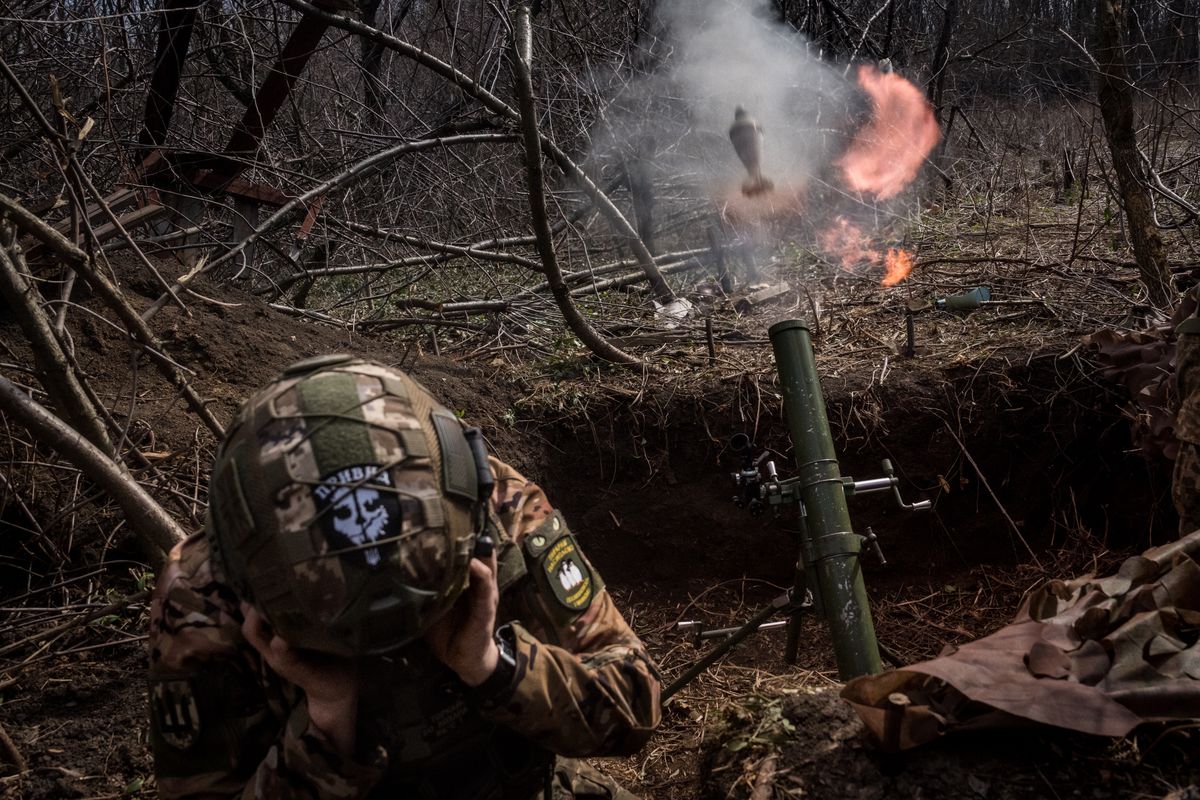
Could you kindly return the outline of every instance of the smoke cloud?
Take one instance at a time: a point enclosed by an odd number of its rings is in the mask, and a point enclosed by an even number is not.
[[[850,270],[884,276],[887,286],[900,280],[912,263],[912,255],[893,246],[903,227],[879,202],[891,205],[914,179],[939,137],[938,126],[921,90],[902,77],[867,65],[831,64],[811,42],[779,20],[769,0],[665,0],[659,11],[663,34],[649,76],[624,87],[606,114],[607,132],[596,135],[596,151],[622,161],[629,176],[641,228],[670,238],[663,221],[672,217],[671,202],[689,211],[707,202],[735,237],[770,247],[789,241],[823,252],[826,262]],[[761,128],[761,173],[775,191],[743,193],[743,184],[755,187],[729,138],[736,108],[743,107]],[[639,210],[637,185],[654,188],[653,201],[643,199]],[[655,225],[642,225],[652,204]],[[696,231],[680,231],[682,239],[694,241]],[[739,127],[739,147],[746,153],[744,130]],[[694,213],[676,216],[694,222]]]
[[[778,185],[805,184],[827,166],[847,124],[848,85],[839,71],[820,61],[820,54],[800,35],[778,21],[768,0],[676,0],[666,5],[663,13],[673,48],[668,67],[673,93],[686,107],[690,127],[680,144],[683,157],[694,161],[697,170],[718,185],[739,182],[745,175],[727,140],[735,108],[742,105],[763,127],[763,173]]]

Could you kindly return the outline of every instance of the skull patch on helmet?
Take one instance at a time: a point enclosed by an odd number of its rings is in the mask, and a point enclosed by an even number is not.
[[[389,471],[370,465],[344,468],[327,476],[312,490],[322,528],[332,551],[340,553],[369,567],[377,567],[384,559],[385,549],[396,545],[392,541],[376,547],[371,546],[385,537],[389,530],[396,532],[402,528],[400,504],[396,496]]]

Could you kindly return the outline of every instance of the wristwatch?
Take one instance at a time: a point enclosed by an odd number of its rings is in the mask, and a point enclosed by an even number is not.
[[[498,661],[492,673],[485,681],[474,688],[473,693],[477,699],[486,704],[497,700],[511,688],[516,674],[515,645],[515,636],[510,624],[505,624],[496,630],[494,637],[498,650]]]

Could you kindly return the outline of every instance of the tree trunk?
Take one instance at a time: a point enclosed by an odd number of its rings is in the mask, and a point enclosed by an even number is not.
[[[360,64],[363,80],[364,104],[368,110],[377,115],[382,115],[385,106],[381,73],[384,48],[381,44],[363,37],[360,41]],[[381,0],[359,0],[359,12],[363,22],[372,27],[377,27],[376,16]],[[379,123],[376,119],[372,124]]]
[[[933,60],[931,67],[932,71],[930,90],[930,97],[934,110],[935,118],[940,125],[942,121],[944,82],[948,67],[950,54],[950,47],[958,10],[958,0],[947,0],[941,29],[937,43]]]
[[[1118,0],[1098,0],[1097,55],[1100,69],[1097,81],[1097,94],[1136,262],[1151,302],[1160,307],[1169,307],[1173,299],[1165,245],[1154,220],[1152,198],[1145,181],[1145,175],[1136,140],[1132,93],[1128,82],[1122,40],[1123,13]]]
[[[636,229],[638,234],[651,254],[657,254],[654,238],[654,212],[655,198],[653,180],[653,164],[655,145],[654,136],[642,136],[635,144],[635,153],[625,161],[627,182],[630,190]]]

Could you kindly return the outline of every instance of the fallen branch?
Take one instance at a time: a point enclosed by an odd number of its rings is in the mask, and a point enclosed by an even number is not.
[[[80,380],[69,365],[49,320],[41,308],[41,298],[26,272],[18,267],[21,261],[18,245],[13,241],[11,254],[0,241],[0,294],[30,343],[39,378],[53,404],[72,426],[109,457],[114,457],[116,452],[105,428],[83,388]],[[0,239],[7,241],[13,234],[12,228],[6,223],[0,226]]]
[[[19,774],[28,771],[28,764],[13,740],[1,724],[0,726],[0,749],[5,759],[4,763],[10,764],[15,768],[15,772]]]
[[[611,344],[583,317],[574,304],[558,263],[545,202],[545,188],[542,168],[541,139],[538,134],[531,73],[532,49],[532,30],[529,5],[520,5],[516,10],[509,59],[517,92],[526,157],[526,172],[531,220],[537,240],[537,247],[551,291],[568,326],[586,347],[599,357],[612,363],[637,364],[638,359]],[[661,283],[661,274],[655,270]]]
[[[0,208],[7,213],[19,229],[43,242],[51,250],[56,253],[83,278],[88,285],[123,322],[132,338],[143,346],[144,350],[163,375],[181,394],[191,409],[218,439],[223,437],[224,429],[195,392],[178,365],[165,355],[163,347],[146,322],[142,319],[117,287],[96,269],[90,258],[80,248],[7,196],[0,194]]]
[[[268,307],[281,313],[331,325],[353,331],[362,330],[384,331],[400,327],[419,326],[449,327],[472,331],[480,331],[485,329],[484,325],[476,323],[432,317],[412,317],[369,320],[350,321],[320,312],[271,302]]]
[[[477,259],[516,264],[538,272],[542,270],[541,264],[524,256],[487,249],[487,244],[458,245],[431,240],[426,238],[373,227],[353,222],[345,222],[344,225],[350,230],[388,242],[397,242],[416,248]],[[530,237],[520,237],[525,240]],[[527,245],[533,241],[526,241]]]
[[[641,273],[632,273],[600,281],[584,286],[572,289],[571,296],[578,297],[618,288],[638,283],[645,280],[645,275]],[[663,275],[689,271],[704,266],[704,262],[696,258],[692,258],[678,263],[662,265],[660,268]]]
[[[639,266],[635,259],[625,259],[594,268],[563,274],[563,280],[568,285],[578,284],[590,279],[623,271]],[[662,254],[655,257],[656,265],[662,274],[669,274],[671,266],[677,266],[680,262],[710,253],[709,247]],[[549,289],[549,283],[540,283],[513,296],[513,301],[534,296]],[[646,279],[643,273],[642,279]]]
[[[151,562],[157,568],[164,562],[167,552],[186,535],[172,517],[135,481],[114,462],[76,431],[32,399],[8,379],[0,377],[0,410],[29,429],[39,443],[50,447],[75,466],[117,502]]]

